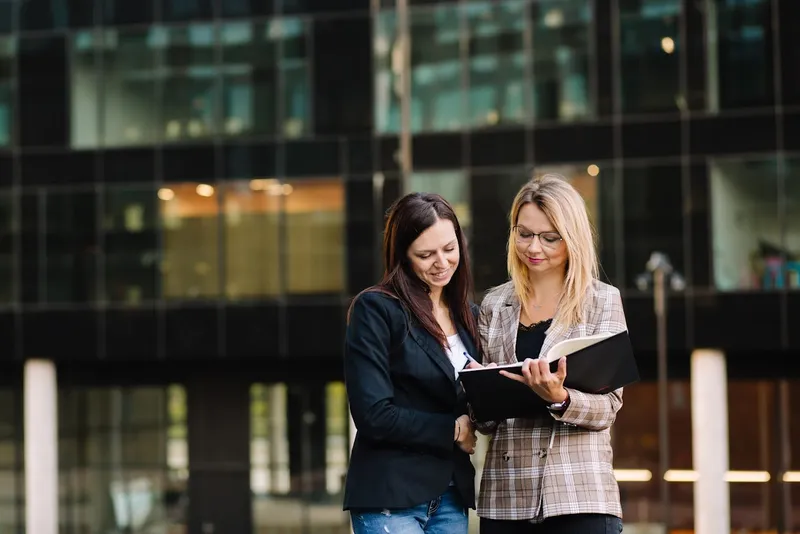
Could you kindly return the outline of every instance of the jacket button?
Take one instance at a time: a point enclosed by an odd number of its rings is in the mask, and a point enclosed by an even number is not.
[[[503,460],[507,462],[509,461],[510,457],[508,453],[509,452],[505,452],[502,457],[503,457]]]
[[[538,456],[541,458],[545,458],[547,455],[547,449],[540,449]]]

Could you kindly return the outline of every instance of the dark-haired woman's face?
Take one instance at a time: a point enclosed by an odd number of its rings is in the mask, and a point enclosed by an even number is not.
[[[452,221],[441,219],[422,232],[419,236],[410,246],[408,250],[408,256],[415,274],[432,288],[437,287],[441,288],[447,285],[458,267],[460,255],[456,233]]]

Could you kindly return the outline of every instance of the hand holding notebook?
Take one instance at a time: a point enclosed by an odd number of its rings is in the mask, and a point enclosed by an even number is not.
[[[558,361],[563,357],[567,357],[567,371],[564,386],[584,392],[603,394],[638,381],[639,376],[628,333],[624,331],[616,334],[604,334],[564,340],[552,347],[544,358],[550,365],[551,372],[556,373],[558,369]],[[503,376],[500,371],[522,375],[522,361],[517,363],[463,370],[458,374],[476,419],[481,422],[514,418],[528,418],[546,414],[546,402],[538,396],[525,384]]]

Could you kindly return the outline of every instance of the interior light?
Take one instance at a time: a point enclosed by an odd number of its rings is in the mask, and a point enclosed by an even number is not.
[[[164,201],[168,201],[174,198],[175,194],[173,190],[169,188],[160,188],[158,191],[158,198]]]
[[[663,37],[661,40],[661,46],[664,52],[668,54],[672,54],[675,49],[675,44],[674,40],[670,37]]]
[[[786,471],[783,476],[783,482],[790,483],[800,483],[800,471]]]
[[[590,176],[595,177],[599,174],[600,170],[598,166],[594,164],[592,164],[587,167],[587,172]]]
[[[214,187],[208,184],[198,184],[196,188],[196,193],[201,196],[205,197],[209,197],[213,196],[214,192]]]
[[[615,477],[618,482],[649,482],[652,478],[652,472],[647,469],[615,469],[614,472]]]

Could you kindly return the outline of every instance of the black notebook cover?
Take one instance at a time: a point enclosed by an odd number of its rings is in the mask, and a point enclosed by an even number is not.
[[[476,420],[480,422],[504,420],[510,418],[533,418],[547,414],[547,404],[526,385],[498,374],[501,369],[521,375],[521,363],[515,365],[462,371],[459,376]],[[567,355],[567,373],[565,387],[588,393],[604,394],[638,381],[640,376],[627,331],[624,331]],[[550,362],[551,372],[557,371],[558,361]]]

